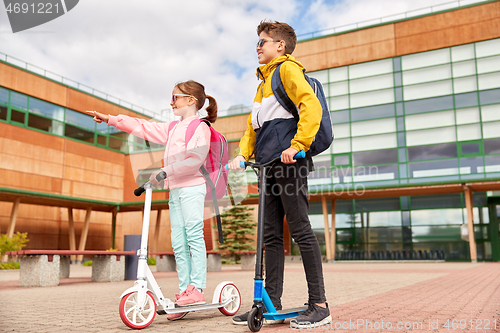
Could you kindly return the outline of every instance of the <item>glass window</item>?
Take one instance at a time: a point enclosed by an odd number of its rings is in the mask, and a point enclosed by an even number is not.
[[[394,71],[401,71],[401,58],[399,57],[394,57],[393,59]]]
[[[11,106],[27,110],[28,98],[26,95],[11,91],[11,98],[10,102]]]
[[[416,115],[406,116],[405,121],[407,130],[412,130],[428,128],[455,125],[455,116],[453,111],[443,111],[441,112],[436,112],[421,114]]]
[[[451,49],[452,57],[452,61],[454,62],[471,59],[474,59],[475,55],[474,54],[474,45],[472,44],[466,44],[468,45],[464,45],[453,47]]]
[[[394,82],[395,86],[401,86],[402,84],[402,76],[401,72],[397,72],[399,73],[394,73]]]
[[[352,151],[360,151],[381,149],[392,148],[397,147],[397,143],[396,134],[394,133],[392,134],[387,134],[377,135],[362,137],[352,138]]]
[[[333,183],[339,183],[350,182],[351,180],[351,173],[352,169],[349,167],[332,167],[332,172],[331,174]]]
[[[500,103],[500,89],[492,89],[494,90],[481,91],[479,92],[480,96],[480,100],[482,105],[489,104]]]
[[[400,178],[407,178],[407,171],[406,164],[400,164],[399,167],[399,172]]]
[[[76,111],[66,109],[66,113],[65,120],[66,123],[76,125],[76,126],[95,131],[95,125],[96,123],[94,122],[92,117]]]
[[[1,106],[0,104],[0,120],[2,120],[6,121],[7,119],[7,107]]]
[[[451,78],[451,68],[450,64],[445,64],[447,65],[443,65],[426,68],[408,71],[403,72],[403,85],[409,85],[427,82],[442,80]]]
[[[403,101],[403,91],[401,87],[397,87],[396,89],[395,87],[395,95],[396,101],[400,102]]]
[[[407,70],[416,68],[427,67],[435,65],[444,64],[450,62],[450,52],[448,48],[438,50],[420,53],[410,55],[402,56],[402,69]]]
[[[491,155],[485,157],[485,168],[484,172],[488,173],[491,172],[500,172],[500,155]]]
[[[369,221],[369,226],[372,227],[399,226],[401,226],[401,215],[399,211],[395,211],[375,212],[372,211],[367,214],[368,215],[367,222]],[[401,229],[397,229],[393,228],[389,229],[383,228],[385,229],[370,229],[370,234],[376,230],[399,230],[396,236],[393,235],[386,240],[389,241],[401,241]],[[378,236],[379,240],[380,240],[380,235]],[[399,201],[398,204],[399,207]]]
[[[91,143],[94,143],[94,133],[93,131],[89,131],[69,124],[65,124],[65,136],[68,137],[79,140],[84,141]]]
[[[478,74],[491,72],[500,71],[500,56],[493,56],[495,57],[490,57],[481,59],[477,59],[477,70]]]
[[[484,90],[489,89],[496,88],[500,87],[500,72],[495,72],[497,73],[483,74],[478,75],[478,85],[480,90]]]
[[[389,165],[367,166],[358,166],[353,169],[353,173],[352,180],[355,182],[362,182],[382,180],[392,180],[398,177],[398,167],[395,163],[394,165]],[[349,182],[351,181],[350,177],[346,177],[344,180]]]
[[[29,108],[31,112],[49,117],[53,119],[64,121],[64,108],[54,104],[50,103],[31,97],[30,98]]]
[[[374,90],[378,90],[386,88],[392,88],[394,80],[392,74],[387,74],[385,75],[380,75],[378,76],[359,79],[349,81],[350,93],[355,93]]]
[[[347,70],[347,66],[345,66],[343,67],[333,68],[328,70],[329,72],[329,78],[330,82],[334,82],[343,81],[348,79]]]
[[[480,58],[481,57],[485,57],[493,55],[497,55],[500,54],[500,39],[495,39],[493,40],[485,41],[476,43],[476,57]]]
[[[396,103],[396,111],[397,115],[402,115],[404,114],[403,109],[403,103]]]
[[[464,143],[460,145],[462,155],[471,154],[476,154],[480,153],[480,150],[479,143],[475,142],[477,143]]]
[[[337,140],[333,140],[333,145],[332,143],[333,149],[333,154],[349,152],[351,151],[351,147],[350,139],[335,139]]]
[[[371,211],[381,211],[398,210],[398,215],[400,215],[399,212],[400,208],[399,197],[390,197],[386,198],[364,199],[355,199],[355,208],[357,212],[366,211],[370,212]],[[400,220],[397,217],[396,220]]]
[[[463,224],[463,214],[462,209],[429,209],[427,210],[413,210],[410,212],[412,225],[438,225],[459,224]],[[412,198],[412,207],[413,205],[413,197]]]
[[[33,114],[28,114],[28,126],[34,128],[44,131],[59,135],[63,135],[63,130],[64,126],[62,122],[57,121],[43,117]]]
[[[339,123],[349,122],[349,110],[344,110],[342,111],[333,112],[329,113],[331,114],[332,123],[334,124]]]
[[[393,71],[392,59],[385,59],[381,60],[375,61],[359,64],[349,66],[349,78],[351,79],[363,77],[383,74],[390,73]]]
[[[350,137],[350,124],[346,123],[348,124],[334,124],[333,127],[334,136],[336,139],[339,138],[343,138]]]
[[[101,123],[96,123],[96,130],[97,132],[107,134],[108,132],[108,127],[107,123],[103,122]],[[112,126],[111,128],[113,128]]]
[[[11,110],[11,121],[23,124],[25,123],[25,113],[23,112],[12,109]]]
[[[472,91],[476,91],[477,89],[477,81],[475,76],[471,77],[467,77],[455,79],[453,81],[454,92],[455,94],[467,92]]]
[[[467,93],[459,94],[455,95],[455,104],[456,108],[458,108],[474,106],[478,105],[478,97],[477,92],[473,92],[471,93]]]
[[[342,81],[344,82],[339,82],[331,83],[327,86],[329,86],[329,96],[334,96],[347,95],[348,93],[348,82],[346,81]]]
[[[437,242],[452,242],[461,240],[461,231],[460,226],[421,226],[417,227],[411,227],[412,235],[412,240],[414,243],[423,242],[430,242],[428,241]]]
[[[442,128],[430,129],[425,130],[411,131],[406,133],[407,137],[407,145],[410,146],[422,145],[429,144],[440,143],[456,141],[456,134],[455,127],[446,127]]]
[[[408,164],[410,176],[415,178],[426,177],[442,176],[455,175],[459,174],[458,163],[459,162],[455,159],[451,160],[442,160],[410,163]]]
[[[456,121],[457,125],[462,124],[475,123],[480,121],[479,113],[479,109],[476,107],[472,107],[474,108],[457,109],[456,112]],[[499,114],[499,118],[500,120],[500,116]],[[484,122],[484,117],[483,120]]]
[[[457,152],[456,143],[445,143],[447,144],[442,144],[423,146],[408,147],[408,157],[409,161],[429,160],[434,159],[452,158],[457,157]]]
[[[411,196],[411,209],[417,209],[440,208],[446,207],[451,208],[451,207],[462,208],[464,205],[460,193],[456,193],[452,194],[427,195],[419,196]]]
[[[351,110],[352,121],[356,121],[374,119],[394,116],[394,104],[392,103],[390,104],[380,105],[361,108],[356,108]]]
[[[403,87],[405,100],[423,99],[424,98],[446,95],[452,94],[452,84],[451,80],[442,81],[422,84]]]
[[[486,155],[493,154],[500,154],[500,139],[488,139],[490,140],[485,140],[483,141],[484,145],[484,152]]]
[[[328,71],[326,70],[320,70],[322,71],[308,72],[307,75],[314,78],[315,78],[323,84],[328,83]]]
[[[397,149],[388,149],[382,150],[359,152],[352,153],[353,161],[353,166],[368,165],[395,163],[398,161],[397,153]]]
[[[453,109],[454,107],[453,96],[445,96],[443,97],[438,97],[415,101],[405,102],[405,114],[411,114],[422,113],[432,111],[437,111],[442,110]]]
[[[117,137],[109,136],[109,148],[113,149],[126,153],[128,153],[128,146],[127,141]]]
[[[405,130],[404,123],[404,117],[397,117],[397,130],[399,131],[403,131]]]
[[[399,160],[399,162],[406,162],[406,149],[404,148],[398,148]]]
[[[495,105],[482,106],[481,109],[481,113],[482,121],[485,122],[489,121],[500,120],[500,104]]]
[[[483,138],[487,138],[500,137],[500,121],[494,121],[496,122],[492,122],[484,123],[482,124],[483,128]]]
[[[405,133],[403,132],[399,132],[397,133],[398,139],[398,145],[399,147],[403,147],[406,146]]]
[[[354,108],[362,107],[371,105],[391,103],[394,102],[394,94],[393,89],[388,89],[384,90],[381,90],[363,93],[353,94],[355,95],[350,95],[351,107]]]
[[[329,104],[329,110],[332,111],[346,109],[350,108],[349,107],[349,100],[348,96],[341,96],[339,97],[331,97],[330,96],[328,106]]]
[[[352,131],[352,136],[361,136],[391,132],[396,132],[396,127],[395,120],[392,116],[392,118],[388,118],[373,120],[354,122],[351,123]]]
[[[5,89],[1,87],[0,88],[0,103],[7,104],[9,104],[9,90]]]
[[[452,66],[453,70],[453,77],[459,77],[475,75],[476,73],[475,60],[470,60],[472,61],[467,61],[458,63],[454,63]]]
[[[350,160],[349,155],[339,155],[334,157],[334,165],[348,165],[350,164]]]
[[[472,157],[470,158],[461,158],[460,161],[460,168],[463,169],[467,169],[471,171],[467,173],[474,173],[472,174],[478,173],[482,173],[483,171],[483,158],[481,157]],[[463,151],[463,147],[462,145],[462,149]]]
[[[457,126],[457,139],[460,141],[465,141],[472,140],[481,139],[481,129],[480,124],[472,124],[468,125],[465,125]]]

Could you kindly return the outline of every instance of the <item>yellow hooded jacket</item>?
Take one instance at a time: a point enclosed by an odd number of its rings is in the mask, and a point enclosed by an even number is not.
[[[292,147],[299,151],[303,150],[307,152],[319,128],[322,115],[322,107],[312,88],[306,80],[304,76],[302,64],[290,55],[278,56],[267,64],[257,68],[257,77],[262,80],[258,88],[253,104],[252,111],[247,120],[248,127],[239,145],[241,153],[247,161],[255,153],[256,162],[265,163],[281,155],[282,151]],[[280,73],[286,93],[297,107],[299,114],[299,123],[295,121],[292,114],[282,107],[272,92],[271,81],[273,72],[280,63],[284,63],[280,68]]]

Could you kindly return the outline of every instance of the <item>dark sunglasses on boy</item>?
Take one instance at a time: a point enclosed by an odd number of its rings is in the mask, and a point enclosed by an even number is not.
[[[269,40],[261,39],[257,42],[256,47],[259,48],[263,47],[263,45],[267,42],[281,42],[281,40]]]

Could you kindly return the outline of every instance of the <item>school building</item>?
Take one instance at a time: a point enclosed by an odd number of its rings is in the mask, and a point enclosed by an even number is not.
[[[405,15],[312,34],[300,40],[294,54],[311,75],[321,80],[328,102],[336,138],[330,149],[314,158],[316,169],[309,177],[310,218],[327,260],[364,260],[430,259],[500,261],[499,223],[500,205],[500,1],[483,1],[454,8],[439,8],[416,15]],[[162,116],[3,54],[0,58],[0,233],[28,232],[28,249],[123,249],[123,235],[142,233],[142,200],[132,195],[137,183],[147,179],[147,173],[160,166],[164,148],[95,122],[83,112],[89,110],[163,120]],[[167,191],[154,191],[149,251],[171,251]],[[248,108],[232,108],[213,125],[230,140],[230,153],[234,150],[246,127]],[[217,245],[212,218],[207,218],[205,225],[207,250]],[[248,170],[249,194],[243,203],[256,205],[255,176]],[[291,239],[286,237],[287,254],[297,254],[298,250]]]

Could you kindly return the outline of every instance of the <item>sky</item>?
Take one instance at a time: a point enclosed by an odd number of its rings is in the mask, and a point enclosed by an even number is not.
[[[57,19],[22,32],[12,33],[5,7],[0,4],[0,52],[53,72],[154,112],[169,108],[172,90],[176,83],[192,79],[205,85],[206,93],[216,98],[220,110],[225,110],[234,105],[251,105],[258,83],[255,73],[258,62],[255,46],[257,39],[256,28],[261,20],[275,20],[289,23],[299,36],[314,31],[356,23],[452,2],[452,0],[226,0],[80,0],[76,7]]]

